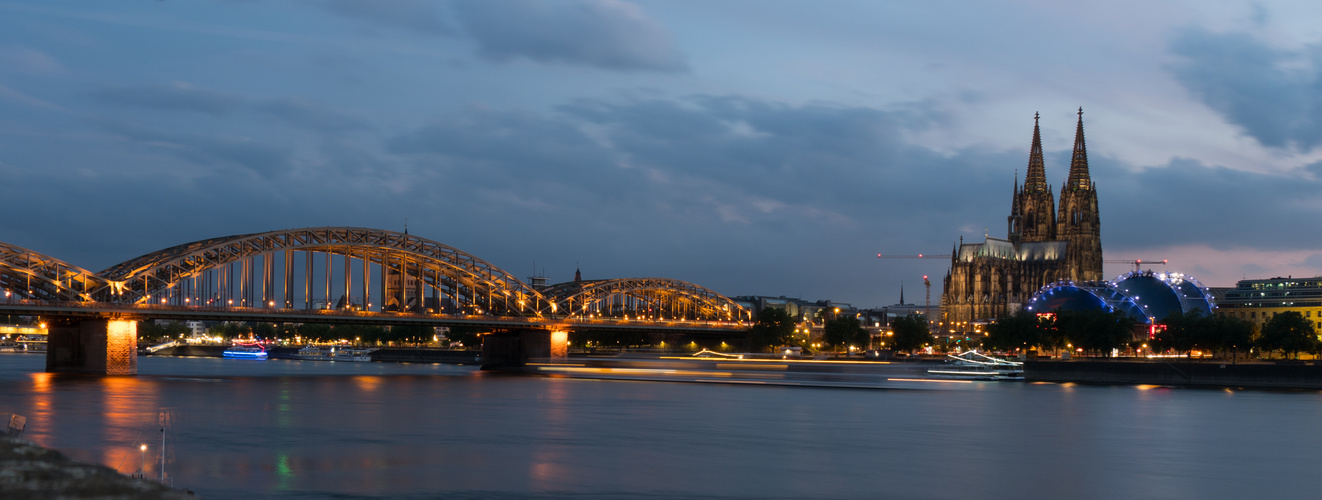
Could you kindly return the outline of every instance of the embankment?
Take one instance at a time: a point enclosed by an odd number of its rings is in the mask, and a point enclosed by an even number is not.
[[[1125,361],[1121,360],[1030,360],[1025,363],[1025,381],[1031,381],[1137,385],[1142,384],[1199,387],[1255,388],[1266,389],[1322,389],[1322,365],[1299,362],[1279,363],[1254,362],[1248,363],[1164,360]]]
[[[86,464],[69,459],[59,452],[46,449],[24,440],[8,437],[0,437],[0,498],[16,500],[21,499],[93,499],[115,498],[148,499],[174,499],[197,498],[189,493],[174,490],[156,483],[124,476],[105,466]]]

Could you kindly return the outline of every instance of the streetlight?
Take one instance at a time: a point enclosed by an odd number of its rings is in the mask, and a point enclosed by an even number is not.
[[[145,476],[145,452],[148,446],[144,443],[140,445],[141,464],[139,471],[139,477]]]

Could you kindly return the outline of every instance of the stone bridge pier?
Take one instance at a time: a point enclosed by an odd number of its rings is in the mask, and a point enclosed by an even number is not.
[[[497,332],[483,336],[482,351],[482,370],[520,370],[531,362],[562,362],[567,359],[568,349],[568,331],[528,330],[517,330],[505,332]]]
[[[137,371],[137,322],[132,320],[88,318],[52,318],[49,322],[46,367],[46,372],[77,373],[103,375],[135,375]]]

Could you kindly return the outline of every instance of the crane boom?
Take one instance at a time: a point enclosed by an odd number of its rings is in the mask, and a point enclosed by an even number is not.
[[[879,253],[875,256],[878,258],[903,259],[925,259],[946,258],[950,258],[951,254],[927,254],[905,255],[892,255]]]
[[[1121,263],[1133,265],[1135,271],[1141,270],[1142,265],[1146,264],[1151,265],[1166,265],[1169,261],[1165,259],[1157,260],[1151,260],[1135,259],[1131,260],[1119,259],[1104,259],[1103,263]]]

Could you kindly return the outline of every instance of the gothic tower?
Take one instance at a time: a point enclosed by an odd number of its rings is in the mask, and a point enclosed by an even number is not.
[[[1046,180],[1038,117],[1035,112],[1035,122],[1028,169],[1025,181],[1017,196],[1017,208],[1021,223],[1019,238],[1022,242],[1038,242],[1055,240],[1057,235],[1057,217],[1054,197]],[[1012,212],[1012,218],[1017,215]]]
[[[1059,209],[1059,238],[1068,242],[1066,260],[1071,279],[1075,281],[1102,281],[1102,255],[1100,237],[1100,222],[1095,185],[1090,178],[1082,119],[1083,112],[1080,108],[1072,159],[1067,180],[1062,188]]]

